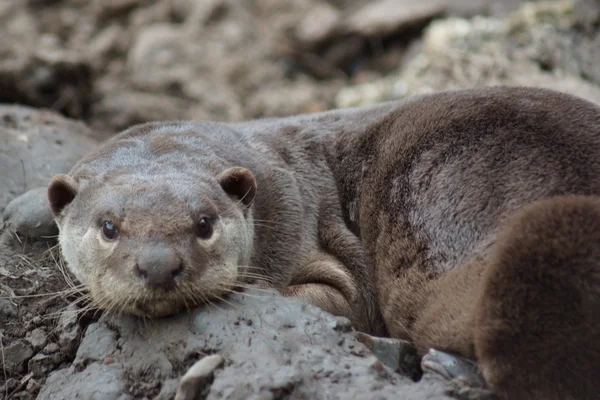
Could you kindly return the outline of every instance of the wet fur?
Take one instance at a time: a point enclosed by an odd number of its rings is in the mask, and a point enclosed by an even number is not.
[[[221,197],[214,186],[192,183],[209,181],[227,166],[246,166],[257,178],[257,193],[251,208],[256,222],[251,263],[258,266],[284,293],[299,296],[335,313],[346,315],[359,303],[361,312],[349,316],[372,331],[412,340],[421,352],[434,347],[475,359],[492,390],[508,399],[590,399],[600,392],[600,257],[600,203],[600,108],[584,100],[547,90],[522,88],[488,88],[435,94],[364,108],[230,124],[190,123],[154,123],[132,128],[80,163],[71,173],[78,180],[121,173],[125,170],[160,172],[162,181],[183,176],[191,180],[189,196]],[[111,171],[104,170],[106,160],[111,159]],[[157,221],[148,220],[148,226],[155,228]],[[92,197],[80,207],[89,208]],[[139,153],[139,143],[144,142],[144,152]]]

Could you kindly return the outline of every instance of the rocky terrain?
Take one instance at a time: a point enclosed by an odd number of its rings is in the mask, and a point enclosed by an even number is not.
[[[437,90],[499,84],[522,84],[560,89],[600,103],[600,5],[594,0],[533,2],[477,0],[380,0],[295,0],[27,0],[0,2],[0,156],[0,212],[22,221],[37,221],[35,212],[16,216],[9,202],[30,189],[46,185],[53,174],[67,171],[77,159],[117,131],[135,123],[159,119],[239,120],[369,104]],[[434,376],[422,375],[411,345],[398,341],[373,339],[353,331],[347,322],[297,301],[263,291],[233,295],[225,302],[167,319],[151,321],[103,315],[90,308],[60,260],[52,232],[34,232],[48,239],[31,243],[20,226],[0,226],[0,399],[166,399],[221,398],[244,399],[332,398],[429,399],[490,397],[486,390],[464,392]]]

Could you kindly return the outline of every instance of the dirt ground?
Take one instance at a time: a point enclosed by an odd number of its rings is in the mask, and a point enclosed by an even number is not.
[[[310,112],[391,100],[429,91],[494,84],[525,84],[565,90],[600,103],[600,5],[594,0],[540,2],[522,5],[520,1],[400,0],[299,0],[25,0],[0,2],[0,104],[0,208],[0,212],[9,213],[8,202],[30,189],[45,185],[53,174],[65,171],[100,141],[137,122],[172,119],[236,120]],[[102,320],[99,313],[88,309],[82,294],[62,264],[50,231],[48,241],[30,243],[25,236],[5,227],[0,235],[0,399],[69,398],[97,389],[97,398],[172,398],[178,381],[195,356],[187,349],[149,373],[144,356],[133,350],[137,331],[124,322]],[[388,398],[411,380],[402,365],[379,367],[366,349],[356,351],[353,337],[343,337],[352,345],[336,346],[346,332],[322,334],[314,326],[325,327],[336,321],[313,310],[305,318],[312,330],[299,339],[276,324],[268,325],[282,337],[312,343],[316,356],[286,359],[297,368],[282,378],[279,366],[264,358],[271,382],[258,388],[244,358],[265,349],[248,345],[248,353],[232,353],[204,398],[245,398],[231,388],[236,373],[248,374],[247,387],[257,398],[317,398],[311,387],[344,399],[342,386],[350,384],[341,361],[353,356],[353,374],[364,378],[354,392]],[[405,386],[406,399],[444,398],[446,390],[431,382],[424,386]],[[310,370],[313,378],[307,379],[307,365],[322,360],[329,344],[338,349],[329,372]],[[239,313],[223,317],[214,312],[204,318],[217,324],[232,321],[234,328],[224,336],[240,341]],[[181,342],[196,343],[200,338],[181,331],[179,341],[165,343],[151,351],[165,355]],[[75,385],[73,391],[59,391],[79,378],[98,383],[91,390]],[[215,353],[226,345],[207,341],[193,351]],[[98,348],[105,352],[98,356],[90,344],[113,338]],[[253,302],[240,303],[240,309],[251,315]],[[48,375],[58,370],[48,385]]]

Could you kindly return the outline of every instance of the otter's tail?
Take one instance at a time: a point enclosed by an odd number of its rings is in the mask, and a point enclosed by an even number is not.
[[[485,273],[483,290],[475,312],[475,349],[480,369],[493,390],[504,398],[517,400],[524,399],[600,399],[600,198],[583,196],[563,196],[540,201],[519,211],[499,236],[491,263]]]

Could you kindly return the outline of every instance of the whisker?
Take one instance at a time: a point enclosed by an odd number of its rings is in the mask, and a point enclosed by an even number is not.
[[[231,289],[226,292],[229,293],[230,293],[243,296],[260,299],[263,299],[267,297],[267,296],[262,295],[258,294],[251,294],[246,292],[236,291],[232,289]]]

